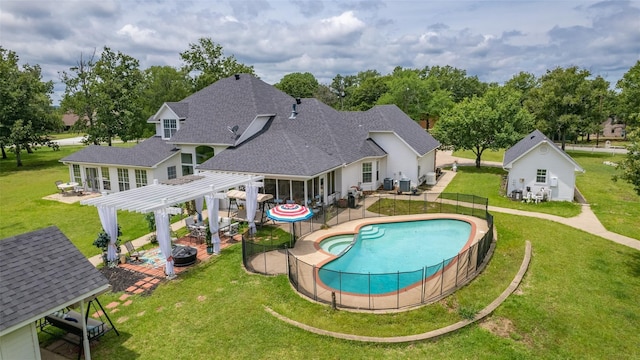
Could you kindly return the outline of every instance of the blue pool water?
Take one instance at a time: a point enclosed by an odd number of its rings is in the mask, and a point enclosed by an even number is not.
[[[472,228],[469,222],[451,219],[434,219],[428,220],[376,224],[362,227],[357,235],[355,243],[349,248],[352,238],[350,234],[348,244],[345,235],[324,239],[320,244],[329,244],[325,250],[335,254],[345,251],[342,255],[321,267],[318,272],[320,280],[328,287],[350,293],[379,295],[398,291],[417,283],[439,271],[449,263],[444,259],[450,259],[458,254],[467,242]]]

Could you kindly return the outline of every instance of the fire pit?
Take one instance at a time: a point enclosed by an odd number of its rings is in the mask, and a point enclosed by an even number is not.
[[[186,246],[175,246],[172,250],[172,256],[174,260],[174,266],[178,267],[182,267],[191,265],[196,262],[197,253],[197,249],[192,247]]]

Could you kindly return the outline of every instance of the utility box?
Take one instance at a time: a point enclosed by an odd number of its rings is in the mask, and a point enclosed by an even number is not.
[[[436,185],[436,173],[434,172],[429,172],[427,173],[426,174],[426,184],[430,186]]]
[[[383,185],[383,189],[386,191],[390,191],[393,190],[394,185],[394,179],[392,178],[385,178],[384,181]]]
[[[401,179],[399,182],[399,190],[402,192],[410,192],[411,190],[410,180],[405,178],[406,179]]]
[[[550,186],[553,187],[557,187],[558,185],[558,178],[556,176],[552,176],[550,179]]]

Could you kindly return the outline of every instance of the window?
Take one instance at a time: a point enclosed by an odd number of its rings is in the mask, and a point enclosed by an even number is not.
[[[167,169],[167,175],[168,179],[173,179],[177,178],[176,167],[177,166],[169,166]]]
[[[109,168],[105,167],[102,167],[101,170],[102,176],[102,180],[103,190],[111,190],[111,184],[110,179]]]
[[[82,182],[81,174],[80,170],[80,166],[78,164],[74,164],[72,165],[73,171],[73,181],[78,183],[81,184]]]
[[[371,162],[367,162],[362,164],[362,182],[365,183],[371,183],[372,181],[372,164]]]
[[[173,136],[177,130],[177,123],[176,119],[163,119],[164,138],[167,139]]]
[[[379,166],[379,161],[376,161],[376,181],[379,181],[379,170],[380,164]],[[418,172],[419,174],[419,169]]]
[[[196,149],[196,160],[197,164],[201,164],[207,160],[214,156],[214,150],[212,147],[208,146],[197,146]]]
[[[335,191],[335,170],[327,174],[327,185],[328,189],[327,190],[329,195],[334,193]]]
[[[147,178],[147,174],[146,170],[137,170],[136,168],[135,173],[136,183],[136,187],[142,187],[148,185]]]
[[[129,176],[128,169],[117,168],[118,177],[119,191],[123,191],[128,190],[130,189]]]
[[[182,176],[194,174],[193,167],[193,157],[191,153],[181,153],[182,169]]]
[[[545,183],[547,182],[546,177],[547,179],[547,170],[545,169],[539,169],[537,170],[536,179],[536,183]]]

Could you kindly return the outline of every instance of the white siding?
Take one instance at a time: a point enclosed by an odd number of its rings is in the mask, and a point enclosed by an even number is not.
[[[515,190],[522,190],[524,195],[528,186],[535,195],[543,187],[546,191],[551,190],[551,200],[572,201],[574,197],[575,177],[575,168],[574,164],[559,153],[550,148],[546,151],[541,151],[539,146],[538,146],[513,163],[512,169],[509,172],[507,191],[508,194]],[[537,169],[547,169],[547,181],[543,183],[536,182],[536,175]],[[551,186],[551,177],[555,177],[558,179],[557,186]]]
[[[380,174],[382,178],[389,178],[399,179],[403,177],[410,178],[413,182],[417,182],[417,157],[414,151],[394,133],[389,132],[385,133],[379,132],[377,133],[372,133],[371,138],[387,152],[387,165],[386,174]]]
[[[38,339],[34,323],[31,323],[15,330],[1,337],[0,338],[0,360],[12,360],[16,359],[25,360],[39,360],[41,359]]]

